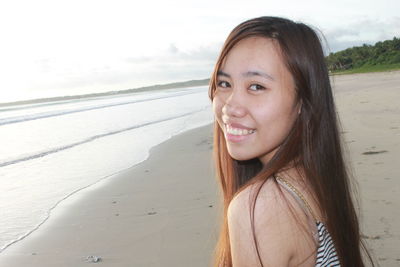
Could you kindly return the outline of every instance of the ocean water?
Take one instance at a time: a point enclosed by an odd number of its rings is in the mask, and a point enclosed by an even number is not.
[[[51,216],[51,212],[61,202],[76,192],[95,184],[139,163],[147,158],[152,147],[182,132],[211,123],[213,119],[211,104],[207,94],[207,87],[198,87],[138,93],[129,95],[77,100],[0,108],[0,252],[28,235],[42,224]]]

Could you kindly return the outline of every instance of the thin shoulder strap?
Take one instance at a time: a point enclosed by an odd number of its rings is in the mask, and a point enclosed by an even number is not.
[[[309,212],[314,220],[314,221],[318,221],[315,216],[310,206],[304,197],[294,186],[284,179],[280,177],[276,176],[275,177],[275,178],[284,188],[290,192],[301,205],[302,208],[305,212],[307,215],[307,211]]]

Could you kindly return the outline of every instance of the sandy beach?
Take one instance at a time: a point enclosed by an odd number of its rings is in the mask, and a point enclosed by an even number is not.
[[[390,267],[400,266],[400,230],[399,226],[400,216],[400,183],[398,178],[400,174],[399,162],[400,156],[400,71],[391,72],[358,74],[352,75],[334,76],[333,81],[339,114],[342,122],[344,138],[346,142],[354,175],[358,183],[361,208],[361,215],[360,219],[365,238],[377,260],[381,266]]]
[[[36,231],[25,239],[13,245],[0,254],[0,267],[33,267],[94,266],[210,266],[211,259],[217,236],[220,207],[219,190],[215,180],[212,159],[212,126],[208,125],[176,136],[152,149],[148,159],[126,171],[79,192],[60,204],[52,213],[50,219]],[[360,219],[364,237],[374,256],[381,266],[393,267],[400,266],[400,230],[398,226],[400,205],[399,159],[400,155],[400,71],[392,72],[334,76],[332,78],[337,105],[343,128],[343,133],[350,163],[357,182],[361,201]]]
[[[212,130],[209,125],[179,135],[152,149],[147,160],[127,171],[80,192],[64,202],[53,211],[50,219],[38,230],[22,241],[10,247],[0,254],[0,266],[60,267],[67,266],[71,267],[86,266],[98,257],[102,258],[95,265],[107,266],[209,266],[213,248],[216,242],[217,230],[218,188],[212,176]]]

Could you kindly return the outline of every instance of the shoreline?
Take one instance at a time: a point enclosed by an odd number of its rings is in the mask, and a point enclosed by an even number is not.
[[[212,126],[208,125],[179,134],[151,149],[148,159],[117,175],[79,192],[60,204],[52,213],[47,222],[25,239],[10,246],[0,254],[0,266],[39,266],[79,266],[98,258],[103,266],[187,266],[209,266],[217,236],[218,224],[217,220],[218,208],[218,189],[214,176],[211,157],[212,147]]]
[[[29,100],[19,100],[8,102],[0,102],[0,108],[12,106],[29,105],[40,104],[48,102],[59,102],[59,103],[72,101],[93,99],[107,97],[119,97],[128,96],[132,94],[146,92],[159,91],[173,89],[181,89],[195,87],[205,86],[209,83],[207,79],[200,80],[192,80],[183,82],[179,82],[164,84],[158,84],[149,86],[139,87],[138,88],[121,90],[93,93],[78,95],[70,95],[49,97],[28,99]]]

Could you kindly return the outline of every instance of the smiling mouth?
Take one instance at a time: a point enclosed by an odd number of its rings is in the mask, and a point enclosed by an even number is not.
[[[226,128],[227,133],[233,135],[239,136],[248,135],[253,133],[257,130],[253,129],[249,129],[251,130],[237,128],[231,127],[232,126],[226,124],[225,126]]]

